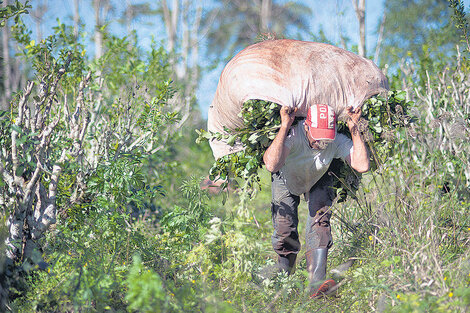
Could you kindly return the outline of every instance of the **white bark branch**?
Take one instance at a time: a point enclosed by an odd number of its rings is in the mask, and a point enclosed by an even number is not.
[[[11,149],[11,155],[13,167],[12,174],[16,183],[21,185],[25,182],[21,177],[17,175],[18,171],[19,162],[18,157],[18,148],[17,150],[18,142],[17,144],[18,132],[14,129],[12,129],[11,138],[12,138]],[[34,84],[33,82],[29,82],[27,86],[24,91],[23,95],[20,100],[18,110],[18,117],[14,124],[16,126],[21,128],[23,126],[24,118],[24,111],[26,108],[26,104],[32,91]]]
[[[4,89],[4,93],[1,100],[2,104],[0,108],[3,110],[8,110],[9,106],[8,102],[11,96],[11,70],[9,42],[9,24],[7,19],[5,26],[1,28],[2,34],[3,69],[3,76],[2,80]],[[2,7],[6,7],[9,3],[9,0],[4,0]]]
[[[374,63],[377,64],[378,64],[378,60],[380,55],[381,45],[382,45],[384,28],[386,19],[386,15],[384,11],[383,15],[379,30],[379,32],[376,47],[374,57]]]
[[[366,57],[366,47],[365,26],[365,14],[366,16],[365,8],[366,10],[365,4],[365,0],[352,0],[352,2],[359,24],[359,35],[358,54],[363,57]]]

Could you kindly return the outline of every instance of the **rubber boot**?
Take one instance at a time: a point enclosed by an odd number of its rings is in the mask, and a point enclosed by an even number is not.
[[[293,272],[293,268],[294,268],[297,255],[297,254],[292,253],[285,256],[278,255],[278,267],[280,271],[285,271],[289,275]]]
[[[311,294],[311,298],[316,298],[325,295],[327,295],[329,290],[337,284],[332,279],[326,280],[326,274],[327,262],[328,248],[317,248],[311,250],[306,253],[307,269],[309,276],[309,286]]]

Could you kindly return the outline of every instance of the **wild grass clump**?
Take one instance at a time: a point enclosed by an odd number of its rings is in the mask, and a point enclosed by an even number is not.
[[[467,214],[470,207],[469,178],[468,174],[470,145],[467,139],[470,134],[468,103],[468,69],[459,60],[454,66],[435,78],[407,90],[404,101],[410,103],[409,110],[412,119],[406,119],[408,125],[401,124],[381,134],[382,146],[387,148],[387,153],[376,153],[376,170],[365,175],[355,197],[334,205],[333,212],[334,245],[330,253],[329,264],[330,275],[335,273],[340,285],[337,297],[310,302],[306,293],[306,279],[305,262],[300,253],[295,275],[290,277],[269,279],[259,284],[240,289],[233,293],[234,284],[225,285],[232,302],[238,310],[290,312],[310,310],[341,312],[411,312],[466,312],[470,303],[470,257],[469,253],[470,235],[470,219]],[[273,263],[275,258],[269,243],[270,225],[268,203],[265,196],[265,210],[256,198],[250,205],[257,208],[254,215],[265,222],[260,224],[260,235],[250,240],[264,242],[265,254],[269,256],[265,261],[259,259],[252,264],[268,265]],[[354,262],[351,268],[344,273],[338,270],[345,261]],[[255,271],[252,282],[259,277]],[[223,274],[218,281],[226,281]],[[261,184],[270,184],[262,179]]]
[[[469,72],[459,61],[453,69],[449,69],[434,80],[430,78],[423,86],[408,91],[408,97],[416,102],[411,110],[416,118],[411,127],[397,130],[389,140],[391,152],[378,166],[377,170],[365,176],[357,199],[336,207],[337,239],[333,253],[337,259],[333,263],[352,257],[357,261],[346,276],[342,294],[348,298],[343,304],[351,303],[350,311],[371,310],[401,312],[417,311],[422,312],[444,311],[449,312],[466,312],[470,303],[470,256],[469,179],[468,173],[470,144],[467,139],[470,134],[467,93]]]
[[[27,287],[10,299],[9,306],[19,312],[113,311],[118,312],[304,312],[308,311],[329,312],[466,312],[470,304],[470,257],[469,253],[470,235],[468,168],[469,135],[468,112],[468,95],[459,84],[468,82],[468,73],[457,68],[437,79],[407,92],[405,101],[415,103],[409,108],[415,119],[408,127],[397,127],[382,138],[389,149],[377,162],[376,170],[364,175],[355,197],[334,205],[332,222],[334,243],[329,255],[328,273],[339,282],[338,296],[312,301],[307,292],[308,281],[303,250],[299,255],[295,273],[291,276],[268,274],[277,259],[271,245],[270,181],[268,172],[259,172],[261,189],[252,200],[243,188],[232,190],[222,205],[223,195],[210,195],[199,188],[199,176],[186,177],[181,165],[174,163],[171,173],[158,172],[173,177],[155,189],[148,190],[154,195],[113,187],[125,182],[121,176],[133,172],[140,178],[144,171],[114,171],[115,178],[104,180],[107,170],[95,172],[102,178],[93,190],[94,197],[51,230],[41,244],[47,266],[43,269],[31,269],[25,276]],[[180,160],[194,174],[203,175],[211,165],[209,159],[194,157],[206,166],[191,167],[192,160]],[[302,234],[307,210],[301,205],[299,230]],[[353,263],[349,270],[341,270],[345,262]],[[201,154],[211,153],[206,145]],[[177,178],[185,181],[176,186]],[[143,211],[153,206],[153,211]]]
[[[410,104],[411,120],[401,113],[398,105],[392,111],[373,100],[366,104],[369,109],[392,112],[391,118],[384,121],[369,119],[374,141],[381,141],[386,150],[372,149],[376,166],[374,171],[363,176],[355,196],[334,204],[332,224],[335,243],[329,254],[329,274],[337,279],[339,287],[336,297],[315,300],[309,299],[307,274],[303,250],[299,255],[295,273],[290,276],[271,273],[277,257],[271,246],[272,225],[269,204],[271,198],[269,173],[258,171],[260,155],[240,161],[246,174],[259,174],[260,189],[254,198],[249,186],[227,190],[218,195],[210,195],[198,185],[210,166],[208,145],[201,146],[172,133],[177,116],[165,103],[171,93],[164,50],[154,51],[151,65],[142,61],[121,63],[137,52],[123,41],[113,39],[110,54],[93,66],[117,66],[121,68],[108,72],[101,70],[100,85],[94,85],[83,100],[91,106],[96,101],[104,111],[94,112],[93,134],[82,137],[89,142],[82,147],[92,149],[77,162],[64,162],[67,166],[57,185],[57,219],[36,242],[37,246],[13,263],[0,253],[0,311],[25,312],[416,312],[468,312],[470,305],[470,163],[470,93],[470,62],[457,54],[456,60],[442,60],[445,70],[437,75],[429,75],[426,81],[413,81],[414,73],[393,80],[407,93],[395,93],[395,99]],[[1,114],[2,153],[10,153],[13,116],[5,112]],[[49,104],[73,102],[72,82],[83,77],[77,74],[64,76],[67,82]],[[17,194],[4,198],[10,191],[1,180],[3,210],[0,219],[5,224],[11,208],[5,204],[17,202]],[[244,138],[261,151],[274,134],[249,134]],[[139,84],[129,89],[122,87],[130,81],[156,85],[155,97],[148,99],[148,91]],[[26,210],[29,215],[20,228],[25,244],[31,231],[27,226],[36,210]],[[58,153],[71,143],[64,139],[50,142]],[[9,235],[8,227],[0,227],[0,249],[6,249],[4,242]],[[299,209],[301,234],[307,211],[303,203]],[[51,185],[47,173],[39,177],[44,186]],[[50,156],[45,164],[32,164],[44,170],[51,166]],[[27,183],[30,172],[14,173]],[[274,116],[279,106],[265,103]],[[34,144],[30,135],[22,137],[23,143]],[[123,98],[109,97],[121,89]],[[97,138],[99,126],[106,136]],[[32,203],[42,202],[45,198],[37,197]],[[148,117],[149,125],[142,119],[134,116]],[[32,149],[17,150],[32,154]],[[103,60],[121,60],[103,64]],[[96,162],[85,162],[91,156]],[[35,194],[41,194],[40,186]]]

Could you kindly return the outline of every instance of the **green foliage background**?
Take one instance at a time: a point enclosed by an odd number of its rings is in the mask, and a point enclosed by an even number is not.
[[[468,86],[470,67],[468,59],[459,57],[455,51],[439,58],[420,57],[413,60],[418,71],[409,76],[402,72],[391,78],[391,85],[403,87],[405,91],[388,95],[395,98],[393,109],[384,105],[385,98],[371,99],[364,108],[374,140],[383,142],[376,150],[376,170],[364,175],[355,195],[333,206],[333,230],[335,242],[329,258],[330,276],[344,261],[353,260],[354,264],[348,271],[335,273],[340,285],[338,297],[311,301],[307,292],[307,275],[304,257],[299,258],[295,273],[291,276],[266,276],[264,271],[275,263],[275,255],[271,248],[270,177],[258,164],[237,156],[247,173],[239,172],[243,179],[248,173],[257,173],[259,180],[239,188],[235,185],[221,192],[218,188],[200,188],[213,162],[207,142],[195,143],[200,125],[188,125],[175,132],[170,132],[178,119],[168,102],[175,91],[171,82],[166,52],[156,43],[149,52],[141,51],[127,39],[108,37],[106,54],[98,61],[90,61],[81,45],[72,40],[71,30],[60,24],[53,35],[42,43],[32,43],[27,29],[17,22],[17,39],[24,44],[25,60],[36,60],[35,72],[42,73],[51,70],[41,65],[62,61],[68,51],[74,58],[62,87],[64,94],[75,96],[76,84],[86,72],[100,73],[104,81],[94,80],[89,89],[93,95],[102,99],[98,112],[102,118],[89,129],[88,146],[111,124],[116,134],[108,144],[107,156],[98,157],[97,167],[83,167],[79,164],[69,164],[59,186],[59,211],[65,213],[40,242],[41,250],[36,252],[34,260],[9,266],[0,254],[0,309],[16,312],[326,312],[466,312],[470,305],[470,224],[469,123],[468,94],[461,86]],[[80,172],[85,175],[86,193],[82,201],[69,204],[73,186]],[[0,132],[2,148],[7,146],[14,114],[2,113]],[[431,75],[425,80],[419,79],[418,69],[446,68],[448,75]],[[143,133],[148,134],[146,144],[132,146],[132,139]],[[248,130],[245,140],[254,144],[265,142]],[[56,152],[68,144],[65,136],[53,142]],[[304,203],[300,208],[300,232],[303,232],[306,211]],[[388,120],[373,119],[385,111],[392,110]],[[7,235],[6,228],[0,227],[1,244]],[[135,128],[118,127],[130,121],[135,122]],[[412,119],[400,114],[400,106],[408,112]],[[266,103],[274,116],[278,107]],[[6,219],[8,208],[2,208],[2,222]],[[262,135],[271,140],[273,132]]]

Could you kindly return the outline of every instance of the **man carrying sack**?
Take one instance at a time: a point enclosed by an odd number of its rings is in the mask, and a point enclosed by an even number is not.
[[[309,276],[311,297],[317,297],[329,293],[336,284],[332,279],[325,280],[328,249],[333,245],[330,224],[331,213],[330,208],[335,197],[335,193],[332,187],[334,179],[327,172],[330,164],[334,158],[340,158],[349,164],[352,168],[361,173],[369,171],[369,157],[367,148],[357,128],[357,124],[361,114],[361,108],[347,107],[347,113],[350,118],[347,123],[352,136],[352,140],[342,134],[336,134],[336,117],[332,108],[322,103],[309,107],[306,119],[291,128],[297,109],[285,106],[281,107],[281,127],[274,140],[265,152],[263,159],[267,169],[272,173],[272,199],[271,206],[274,231],[272,238],[272,244],[275,251],[278,255],[278,268],[290,274],[294,266],[297,255],[300,250],[300,243],[297,229],[298,223],[298,208],[301,194],[308,203],[308,214],[306,232],[306,251],[307,269]]]
[[[268,171],[272,172],[272,215],[274,228],[273,247],[278,255],[278,268],[288,273],[292,271],[300,246],[297,228],[298,222],[297,210],[301,195],[305,196],[309,211],[306,234],[307,262],[311,288],[311,295],[315,297],[329,293],[335,284],[332,280],[325,281],[327,254],[332,242],[330,227],[331,206],[335,195],[332,185],[334,179],[326,173],[333,158],[341,158],[359,172],[366,172],[369,168],[368,152],[356,126],[361,114],[361,105],[370,97],[388,90],[388,79],[372,61],[340,48],[327,44],[286,39],[261,41],[244,49],[228,62],[221,74],[214,98],[208,112],[208,131],[228,135],[227,130],[235,130],[245,125],[240,113],[244,102],[255,99],[275,103],[281,106],[281,127],[274,140],[265,152],[263,160]],[[239,140],[229,145],[228,139],[222,137],[209,140],[215,159],[240,151],[245,148]],[[352,141],[342,134],[336,134],[336,119],[347,122],[352,135]],[[295,117],[307,118],[292,127]]]

